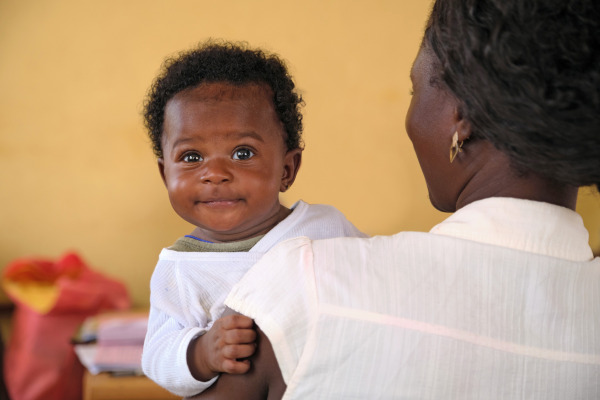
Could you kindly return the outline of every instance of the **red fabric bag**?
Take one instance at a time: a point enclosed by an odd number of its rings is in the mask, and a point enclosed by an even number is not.
[[[56,262],[42,259],[25,259],[15,260],[4,269],[2,282],[3,288],[16,306],[12,323],[12,332],[5,355],[4,366],[6,384],[12,400],[80,400],[82,396],[82,380],[84,368],[77,358],[70,341],[78,327],[86,317],[105,310],[126,309],[132,305],[126,288],[122,283],[91,270],[79,256],[69,252]]]

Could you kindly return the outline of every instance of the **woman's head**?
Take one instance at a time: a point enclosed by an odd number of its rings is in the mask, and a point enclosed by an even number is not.
[[[288,150],[302,148],[302,115],[300,111],[302,99],[295,89],[295,85],[283,61],[275,55],[266,53],[257,49],[249,49],[245,44],[214,41],[210,40],[191,50],[181,53],[176,57],[166,60],[161,72],[152,85],[144,106],[144,117],[155,155],[160,158],[163,154],[161,140],[163,134],[165,111],[167,104],[176,94],[199,86],[205,83],[225,83],[241,86],[249,84],[267,85],[272,93],[273,106],[286,134],[285,140]]]
[[[437,85],[457,100],[458,114],[470,124],[470,136],[464,147],[477,140],[486,140],[506,155],[517,172],[523,174],[534,173],[557,183],[578,186],[596,184],[600,189],[600,4],[595,0],[436,0],[426,30],[423,45],[433,56],[433,75],[430,84]]]

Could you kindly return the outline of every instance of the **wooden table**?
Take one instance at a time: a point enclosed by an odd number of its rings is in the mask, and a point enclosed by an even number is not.
[[[97,375],[93,375],[86,369],[83,379],[83,400],[174,400],[176,399],[181,400],[181,397],[174,395],[162,388],[145,376],[112,376],[108,373],[101,373]]]

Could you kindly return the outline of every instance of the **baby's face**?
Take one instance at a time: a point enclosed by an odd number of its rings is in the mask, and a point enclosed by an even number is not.
[[[194,234],[206,240],[219,242],[241,240],[265,233],[280,221],[281,207],[278,196],[288,183],[290,154],[285,147],[283,127],[274,110],[269,89],[255,84],[236,86],[225,83],[210,83],[178,93],[167,105],[165,112],[164,131],[162,140],[163,158],[158,161],[173,209],[184,219],[197,227]]]

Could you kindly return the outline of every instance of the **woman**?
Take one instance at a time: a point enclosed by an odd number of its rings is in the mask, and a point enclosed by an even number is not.
[[[401,398],[464,399],[496,398],[569,399],[600,399],[600,259],[593,257],[580,216],[574,211],[579,186],[600,185],[600,9],[596,0],[436,0],[421,48],[412,68],[413,98],[406,119],[406,129],[415,149],[435,208],[455,213],[428,233],[405,232],[389,237],[312,241],[302,238],[282,243],[254,267],[231,293],[225,304],[257,321],[261,340],[250,374],[221,377],[210,396],[232,398],[235,392],[277,399],[285,391],[285,399]]]

